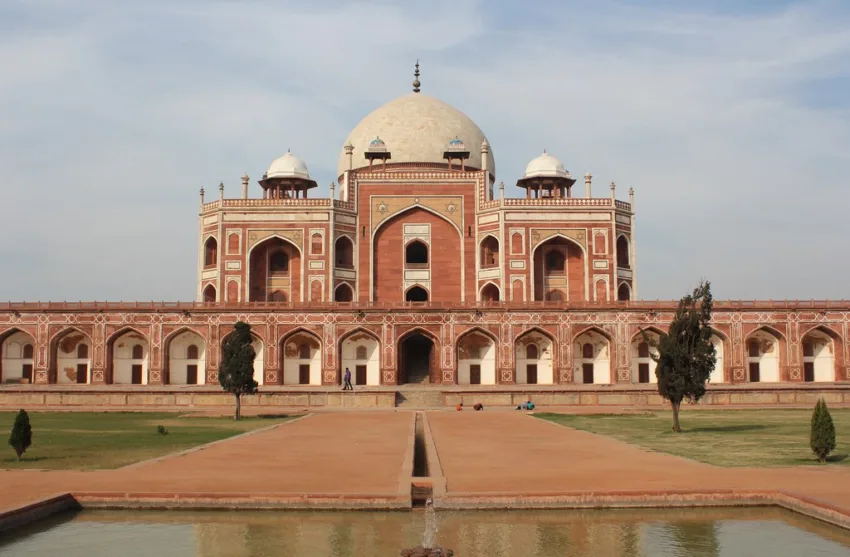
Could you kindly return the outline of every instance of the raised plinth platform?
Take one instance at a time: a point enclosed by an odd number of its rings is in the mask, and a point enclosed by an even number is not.
[[[467,408],[478,402],[487,407],[514,407],[529,399],[535,402],[538,409],[555,406],[564,407],[601,407],[656,408],[668,405],[658,394],[655,386],[613,385],[526,386],[520,385],[478,386],[411,386],[362,387],[351,391],[325,387],[263,387],[258,394],[243,397],[243,407],[260,410],[291,408],[313,409],[404,408],[451,408],[462,402]],[[207,409],[233,406],[233,397],[216,387],[110,386],[5,385],[0,388],[0,408],[15,409],[21,408],[104,409]],[[812,385],[789,384],[713,386],[700,402],[702,407],[749,406],[812,406],[820,397],[832,406],[850,405],[850,383],[825,383]]]

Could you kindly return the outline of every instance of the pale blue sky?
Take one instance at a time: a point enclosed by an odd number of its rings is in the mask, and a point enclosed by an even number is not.
[[[639,294],[645,298],[679,298],[703,276],[713,281],[717,298],[849,298],[850,253],[846,213],[850,208],[850,6],[847,2],[616,0],[593,2],[488,2],[469,0],[406,2],[150,0],[146,2],[6,0],[0,4],[0,263],[0,300],[190,300],[195,296],[198,189],[203,185],[214,198],[223,179],[228,196],[238,196],[240,176],[247,171],[257,196],[256,180],[288,148],[306,161],[325,195],[347,132],[370,110],[409,91],[413,61],[421,58],[423,91],[466,111],[487,134],[509,194],[527,162],[546,148],[575,175],[593,172],[596,195],[608,195],[607,183],[615,179],[621,200],[631,185],[636,191]]]

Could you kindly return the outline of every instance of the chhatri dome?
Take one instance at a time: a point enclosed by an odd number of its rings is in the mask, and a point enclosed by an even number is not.
[[[563,163],[557,158],[549,154],[544,150],[543,154],[531,160],[527,166],[524,174],[523,179],[542,177],[553,178],[572,178],[569,172],[565,170]]]
[[[390,155],[387,163],[429,163],[446,164],[445,152],[451,141],[457,139],[469,150],[469,157],[465,161],[465,168],[482,169],[481,146],[487,139],[480,128],[467,116],[447,103],[419,92],[418,62],[413,92],[387,103],[363,118],[351,132],[344,144],[353,147],[352,168],[356,169],[370,166],[366,156],[373,141],[379,138]],[[349,167],[348,157],[344,146],[338,159],[338,175],[341,176]],[[495,161],[491,150],[488,155],[487,168],[495,176]]]
[[[276,159],[272,162],[265,176],[266,179],[279,178],[298,178],[306,180],[310,180],[309,172],[305,163],[289,151],[282,156]]]

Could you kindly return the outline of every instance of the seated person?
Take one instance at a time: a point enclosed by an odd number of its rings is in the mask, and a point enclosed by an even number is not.
[[[462,402],[458,404],[456,408],[457,411],[462,411],[463,409],[463,404]]]
[[[483,404],[481,403],[475,403],[473,407],[475,411],[479,411],[483,410]]]
[[[533,402],[529,400],[517,407],[517,410],[534,410],[535,406]]]

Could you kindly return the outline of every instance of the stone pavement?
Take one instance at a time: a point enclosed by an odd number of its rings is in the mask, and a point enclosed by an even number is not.
[[[756,490],[778,491],[826,503],[850,515],[850,468],[809,466],[776,468],[723,468],[645,449],[610,438],[569,428],[519,413],[490,413],[484,412],[429,413],[428,419],[447,484],[447,495],[481,495],[546,496],[585,493]]]
[[[219,442],[201,449],[110,471],[0,471],[0,511],[63,493],[94,496],[107,494],[120,504],[143,498],[179,501],[270,501],[284,507],[308,500],[356,501],[350,506],[365,508],[389,501],[398,506],[410,498],[413,455],[414,413],[403,411],[317,413],[270,429]],[[683,491],[710,493],[766,491],[780,491],[850,516],[850,467],[722,468],[647,450],[606,437],[567,428],[517,412],[434,412],[426,413],[431,438],[425,444],[436,449],[441,469],[432,469],[432,476],[444,476],[446,481],[444,500],[499,498],[509,506],[538,497],[587,495],[650,494],[662,495]]]
[[[175,494],[308,495],[328,495],[397,497],[400,491],[410,494],[409,472],[402,479],[407,461],[412,462],[411,446],[413,431],[413,415],[409,413],[358,412],[353,414],[335,413],[312,415],[262,431],[215,443],[200,450],[113,470],[83,471],[0,471],[0,511],[60,493],[137,493],[171,495]]]

